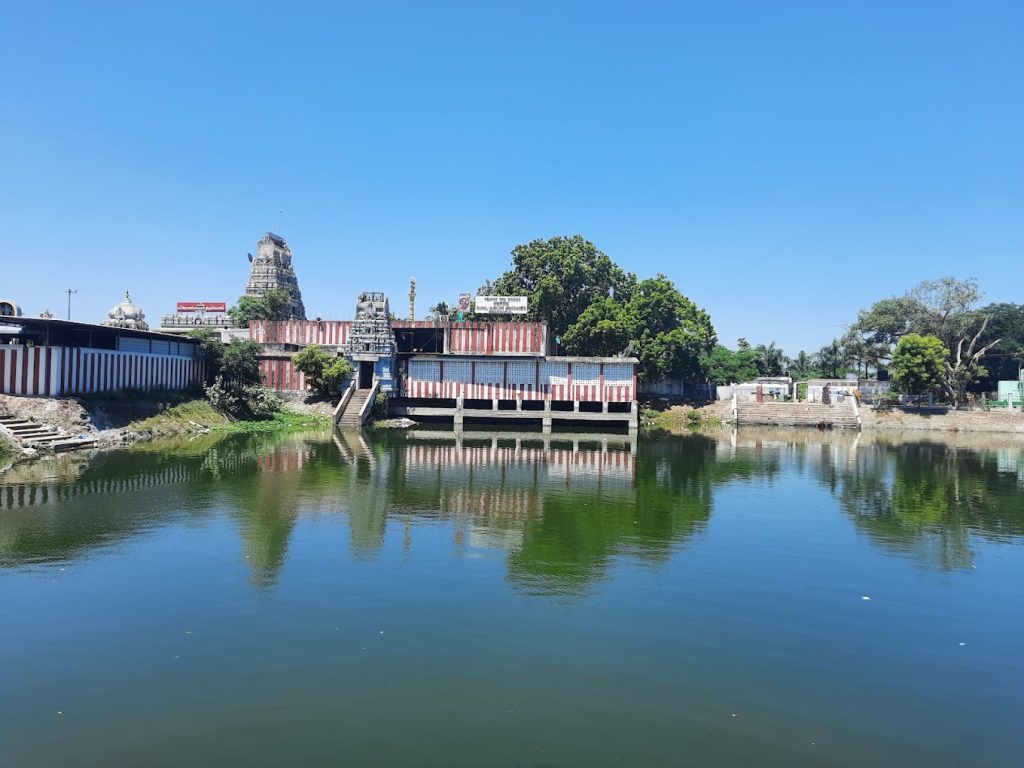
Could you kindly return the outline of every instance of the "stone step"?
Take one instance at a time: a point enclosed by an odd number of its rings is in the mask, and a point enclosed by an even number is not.
[[[0,417],[0,427],[19,445],[23,447],[37,447],[44,449],[63,452],[83,448],[95,447],[96,441],[90,437],[83,439],[72,437],[48,426],[27,420],[9,417]]]
[[[72,450],[95,447],[96,443],[93,439],[66,439],[65,440],[52,443],[49,447],[56,452],[62,452]]]
[[[851,403],[822,404],[818,403],[789,403],[767,402],[763,403],[737,402],[737,423],[768,425],[817,427],[823,424],[843,428],[859,428],[859,424]]]
[[[370,390],[356,390],[352,395],[337,423],[339,427],[358,427],[362,426],[362,421],[358,415],[369,398]]]

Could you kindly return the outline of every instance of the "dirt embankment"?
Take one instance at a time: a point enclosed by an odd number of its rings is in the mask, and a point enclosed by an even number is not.
[[[139,428],[140,423],[187,404],[187,399],[176,397],[169,402],[133,400],[121,401],[93,401],[74,398],[37,398],[0,395],[0,412],[56,429],[71,436],[83,436],[93,439],[100,445],[115,445],[164,434],[176,434],[201,431],[208,426],[185,419],[181,423],[169,422],[165,432],[154,432]],[[213,410],[206,408],[203,415]]]
[[[161,437],[193,435],[211,430],[228,430],[250,426],[249,422],[235,422],[212,408],[208,401],[199,394],[170,392],[154,399],[134,398],[37,398],[0,395],[0,414],[28,420],[59,430],[71,436],[86,436],[102,446],[118,445]],[[328,398],[295,394],[284,398],[286,413],[272,423],[258,422],[278,428],[292,428],[307,423],[329,424],[335,404]]]
[[[885,432],[938,432],[1018,435],[1024,439],[1024,415],[1019,411],[963,411],[946,408],[896,408],[886,411],[876,411],[869,406],[861,406],[862,430]],[[645,423],[652,426],[663,426],[667,428],[692,427],[720,422],[727,423],[732,422],[731,401],[720,401],[702,404],[682,405],[651,400],[642,404],[650,410],[646,413]]]
[[[996,410],[990,411],[963,411],[940,408],[895,408],[889,411],[876,411],[868,407],[862,407],[861,412],[863,430],[894,431],[927,431],[950,432],[1013,433],[1024,436],[1024,415],[1019,411]]]
[[[5,414],[51,426],[74,435],[94,433],[95,429],[92,425],[89,414],[76,400],[69,398],[46,398],[18,397],[7,395],[0,395],[0,414]]]

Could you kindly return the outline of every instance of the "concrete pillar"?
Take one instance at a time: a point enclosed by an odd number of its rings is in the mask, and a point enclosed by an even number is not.
[[[523,400],[520,398],[516,400],[516,410],[521,412],[522,408]]]
[[[602,401],[602,413],[603,413],[607,414],[609,409],[609,405],[608,401]]]
[[[492,399],[492,410],[496,412],[499,410],[499,400],[497,399]]]
[[[638,402],[634,400],[631,402],[629,422],[628,421],[630,433],[637,431],[639,426],[638,413]]]
[[[542,432],[545,434],[550,434],[552,427],[551,404],[551,400],[545,400],[542,421]]]
[[[454,416],[454,425],[456,429],[461,429],[464,422],[464,398],[460,396],[456,398],[456,408]]]
[[[579,407],[580,403],[579,400],[574,399],[573,404],[573,408],[574,412],[579,412]]]

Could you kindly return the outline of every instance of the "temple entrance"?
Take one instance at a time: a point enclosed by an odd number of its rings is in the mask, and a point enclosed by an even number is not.
[[[374,368],[374,363],[369,361],[359,361],[358,380],[357,385],[359,389],[367,389],[372,388]]]

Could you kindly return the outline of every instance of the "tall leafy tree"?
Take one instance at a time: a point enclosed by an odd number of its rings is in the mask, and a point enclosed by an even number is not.
[[[591,304],[608,296],[623,302],[631,296],[636,285],[636,276],[623,270],[593,244],[579,235],[568,237],[556,237],[546,240],[540,239],[515,247],[512,252],[512,269],[500,276],[491,286],[495,293],[502,295],[526,295],[528,299],[528,318],[547,322],[551,334],[559,336],[565,333]]]
[[[1017,380],[1024,361],[1024,304],[999,303],[989,305],[977,310],[977,314],[990,319],[985,333],[989,340],[996,338],[1001,339],[984,358],[987,375],[978,378],[978,386],[987,391],[995,390],[999,380]]]
[[[676,379],[699,380],[705,375],[700,360],[713,350],[718,340],[708,314],[679,292],[671,280],[660,274],[639,283],[626,305],[625,310],[631,329],[630,338],[640,362],[639,375],[646,380]]]
[[[260,297],[246,296],[240,297],[237,304],[229,309],[228,314],[236,327],[247,327],[251,320],[285,320],[290,318],[289,309],[291,298],[286,289],[274,288],[267,291]]]
[[[950,354],[940,339],[934,336],[910,333],[901,337],[893,354],[891,369],[892,385],[895,390],[907,394],[926,394],[944,383],[945,368]]]
[[[607,296],[591,304],[561,338],[567,353],[590,356],[611,356],[622,353],[629,344],[633,331],[624,304]]]
[[[756,353],[750,349],[731,350],[721,345],[717,345],[713,350],[702,358],[702,366],[707,378],[711,383],[724,385],[741,383],[750,381],[757,377],[759,373],[757,365]]]
[[[717,338],[707,313],[678,291],[672,281],[662,275],[639,282],[626,303],[604,297],[590,305],[567,330],[563,338],[566,350],[573,354],[607,356],[630,351],[640,359],[639,375],[646,380],[676,379],[699,380],[705,378],[701,360],[714,349]]]
[[[204,372],[205,384],[210,385],[220,372],[223,363],[224,345],[221,341],[219,335],[207,328],[199,328],[189,332],[188,337],[198,342],[199,352],[204,364]]]
[[[965,401],[967,389],[985,380],[987,372],[982,362],[985,355],[1002,340],[988,329],[990,317],[986,312],[973,309],[981,298],[976,279],[961,280],[948,277],[942,279],[922,282],[901,297],[882,300],[860,314],[851,331],[872,348],[879,362],[890,359],[899,340],[908,333],[938,337],[949,353],[942,390],[956,406]]]

